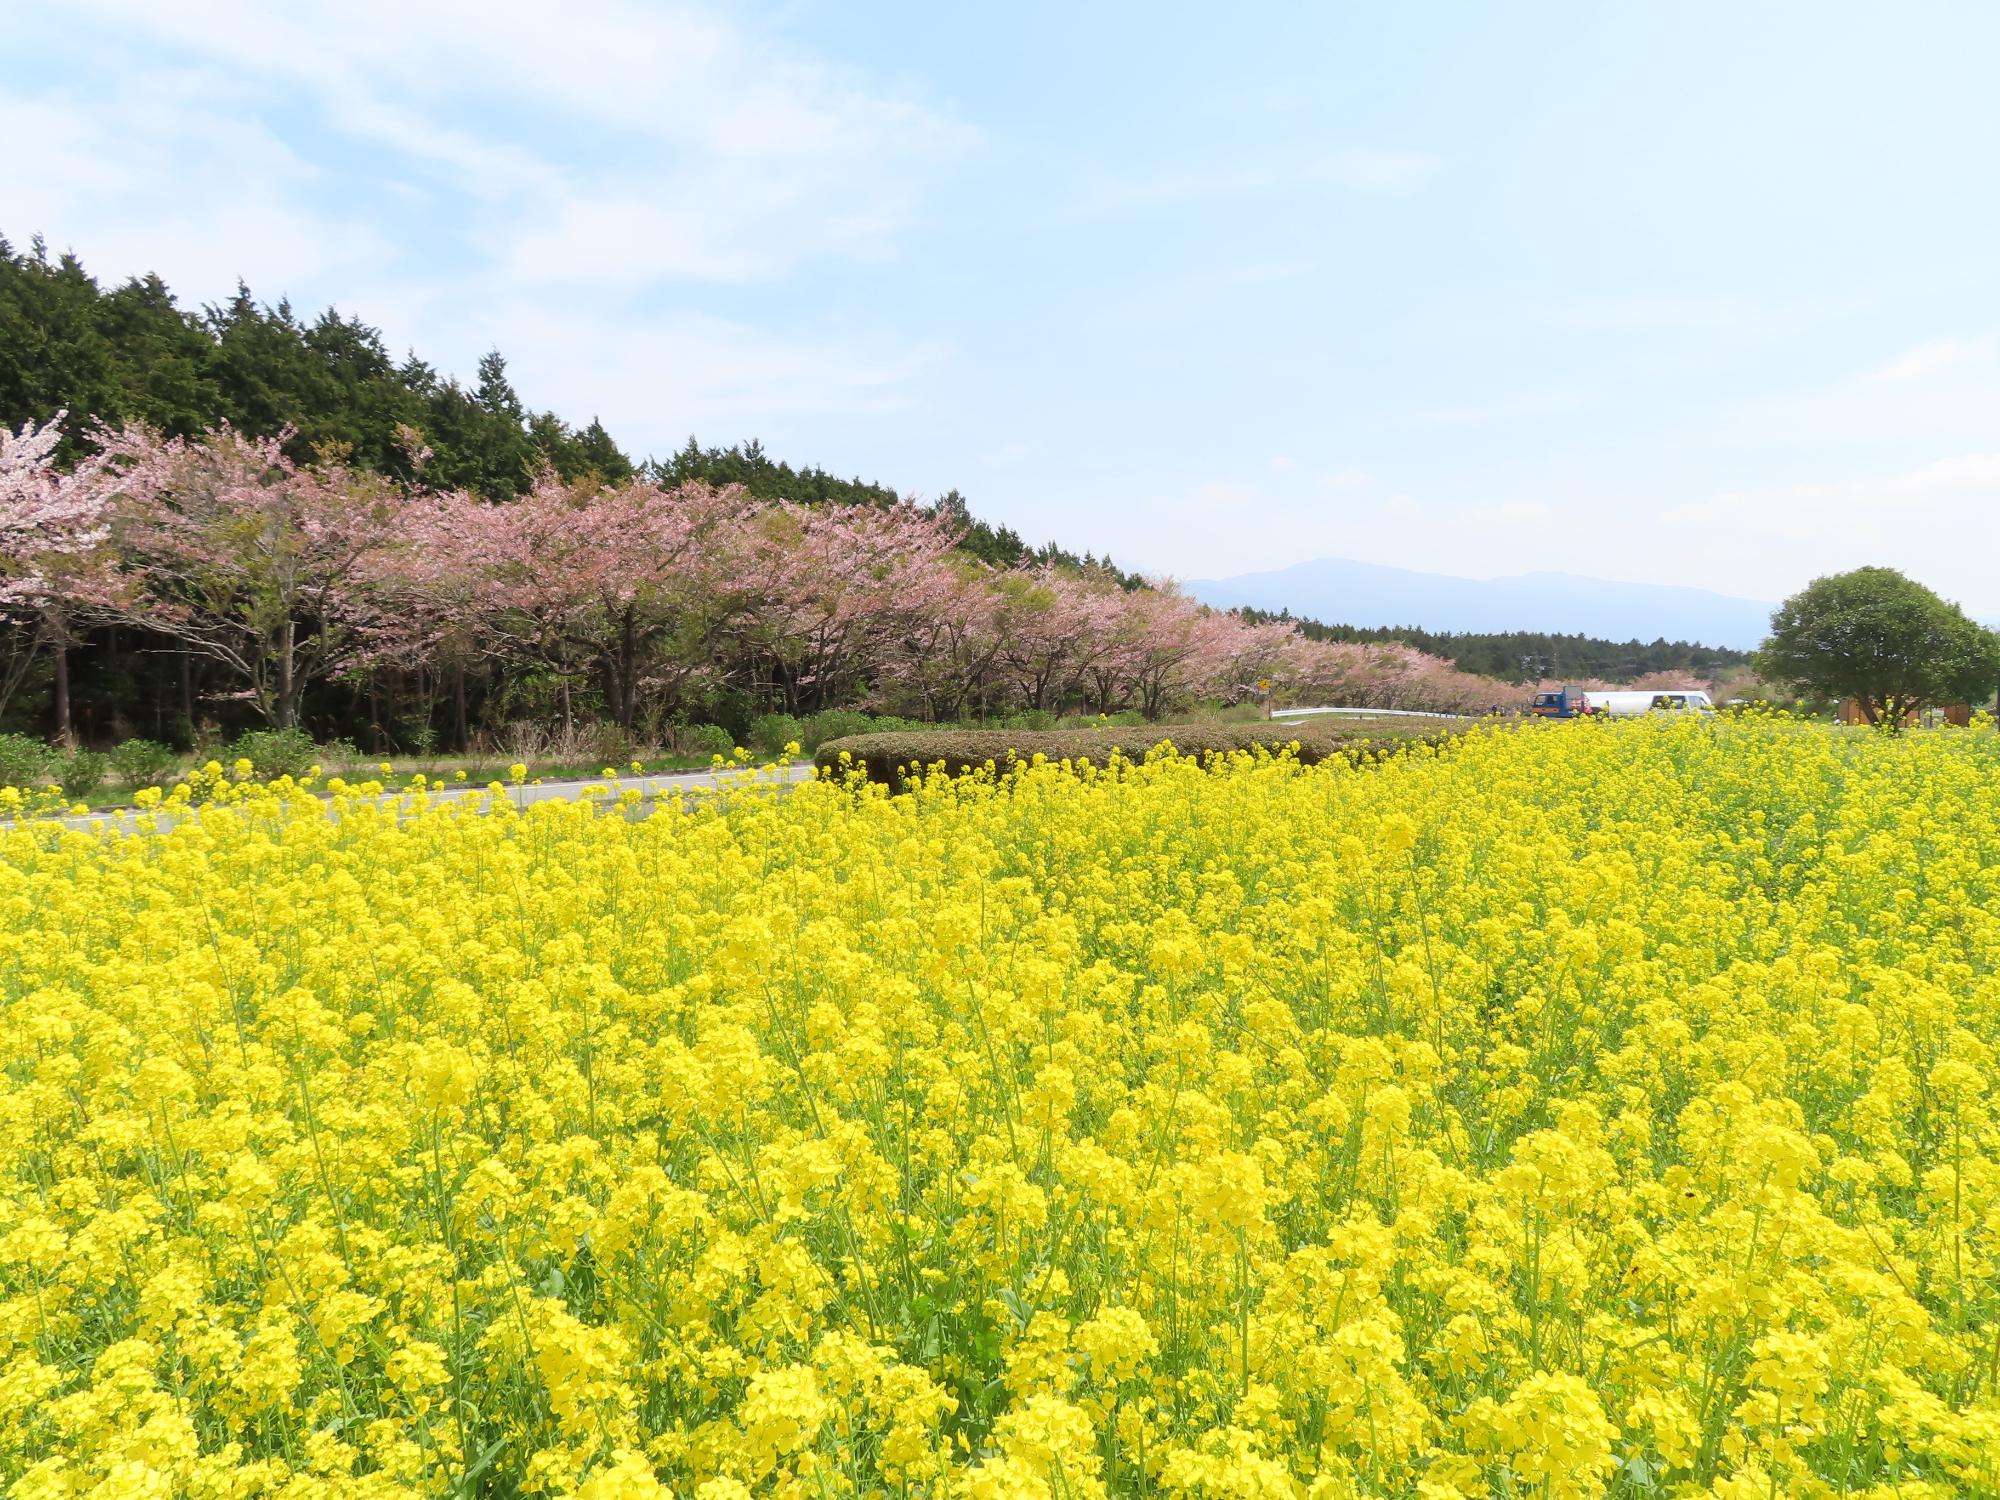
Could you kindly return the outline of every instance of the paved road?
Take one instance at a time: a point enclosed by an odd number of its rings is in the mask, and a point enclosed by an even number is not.
[[[1270,717],[1274,721],[1291,721],[1310,717],[1339,716],[1370,718],[1410,718],[1455,719],[1473,717],[1473,715],[1440,713],[1428,711],[1372,709],[1341,707],[1314,707],[1273,710]]]
[[[620,777],[612,795],[636,787],[648,803],[662,794],[712,791],[722,785],[751,783],[750,774],[740,770],[704,770]],[[170,820],[128,808],[55,819],[36,819],[28,826],[61,827],[83,831],[116,829],[128,832],[152,831]],[[590,788],[603,789],[603,778],[551,781],[507,787],[505,796],[519,808],[546,801],[577,800]],[[442,783],[427,788],[433,806],[488,791],[485,783]],[[811,778],[812,762],[802,760],[783,767],[792,782]],[[393,802],[404,793],[385,793],[380,801]],[[779,784],[766,777],[763,785]]]
[[[638,788],[646,800],[674,791],[711,790],[725,783],[740,784],[751,779],[744,771],[718,771],[666,772],[650,776],[624,776],[615,783],[618,790]],[[586,780],[556,781],[508,788],[509,798],[521,806],[552,800],[575,800],[587,788],[604,786],[602,778]],[[806,759],[781,767],[793,782],[811,778],[813,764]],[[484,789],[451,785],[437,800],[468,790]],[[768,777],[764,784],[772,784]]]

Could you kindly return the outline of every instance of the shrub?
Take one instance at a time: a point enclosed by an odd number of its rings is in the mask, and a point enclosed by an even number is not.
[[[171,778],[179,763],[179,756],[171,747],[143,738],[132,738],[118,745],[110,753],[109,759],[112,770],[131,788],[162,784]]]
[[[1307,765],[1338,756],[1353,762],[1376,758],[1413,743],[1436,742],[1451,731],[1443,721],[1420,721],[1423,727],[1387,719],[1343,719],[1294,724],[1232,724],[1121,726],[1059,731],[951,730],[916,733],[878,733],[830,740],[821,745],[814,759],[820,768],[838,768],[843,751],[873,781],[896,786],[906,779],[905,768],[943,763],[953,775],[978,769],[990,760],[998,767],[1041,754],[1052,760],[1085,758],[1102,766],[1116,750],[1129,760],[1139,760],[1165,741],[1183,755],[1197,756],[1263,747],[1273,751],[1296,742],[1298,761]]]
[[[759,716],[750,723],[748,734],[749,747],[763,755],[774,756],[781,755],[788,744],[803,742],[804,726],[798,717],[789,714],[776,713]]]
[[[707,723],[690,726],[677,726],[673,732],[673,743],[677,753],[686,756],[731,756],[736,744],[734,736],[723,726]]]
[[[361,750],[350,738],[335,738],[319,748],[319,763],[330,775],[351,772],[365,763]]]
[[[0,734],[0,786],[27,788],[45,786],[58,777],[57,752],[43,741],[21,734]]]
[[[878,724],[876,717],[858,710],[837,709],[823,711],[807,716],[803,721],[799,742],[807,753],[814,753],[826,740],[874,732],[885,726]]]
[[[81,748],[68,751],[57,758],[55,770],[65,797],[71,800],[85,798],[102,785],[110,765],[110,757],[103,752]]]
[[[1000,728],[1012,731],[1047,731],[1057,727],[1057,716],[1045,710],[1031,709],[1014,712],[1000,719]]]
[[[830,739],[867,734],[902,732],[921,733],[937,731],[951,726],[934,722],[912,719],[891,714],[874,714],[852,709],[825,710],[803,720],[803,732],[798,741],[809,755]]]
[[[623,767],[633,758],[636,747],[633,737],[620,725],[612,721],[602,721],[591,726],[587,741],[593,766]]]
[[[301,777],[319,760],[319,750],[309,735],[298,729],[246,731],[218,756],[226,765],[240,759],[250,761],[258,779],[267,780],[283,776]]]

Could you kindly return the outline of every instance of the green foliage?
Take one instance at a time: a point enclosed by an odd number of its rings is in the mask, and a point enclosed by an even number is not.
[[[66,798],[73,800],[87,797],[102,785],[110,766],[110,757],[103,752],[78,747],[60,755],[56,764],[56,774]]]
[[[293,429],[290,454],[301,462],[320,452],[339,452],[352,464],[408,479],[415,469],[401,429],[414,429],[431,451],[424,476],[440,486],[462,486],[497,500],[518,495],[544,462],[569,479],[591,472],[616,483],[636,471],[598,421],[576,430],[551,413],[528,414],[507,377],[505,360],[495,351],[482,358],[471,390],[444,378],[419,359],[396,364],[379,329],[330,309],[307,321],[285,301],[261,305],[243,284],[227,302],[196,312],[182,309],[156,275],[138,278],[105,292],[72,255],[52,259],[39,239],[21,253],[0,239],[0,323],[10,334],[0,345],[0,421],[13,428],[67,410],[64,458],[74,459],[91,417],[116,425],[135,420],[171,434],[188,435],[224,422],[258,437]]]
[[[808,754],[812,754],[825,740],[869,732],[874,728],[872,716],[857,710],[826,710],[803,717],[798,738],[802,748]]]
[[[800,719],[788,713],[770,713],[753,718],[748,730],[749,747],[765,756],[775,756],[782,753],[787,744],[803,742],[804,727]]]
[[[822,769],[863,771],[869,780],[893,786],[905,781],[907,769],[943,763],[953,775],[978,770],[989,762],[999,767],[1040,754],[1051,760],[1086,759],[1103,766],[1116,751],[1129,760],[1140,760],[1164,742],[1183,755],[1200,756],[1261,748],[1272,751],[1294,744],[1299,762],[1310,765],[1337,756],[1358,762],[1411,744],[1442,739],[1452,730],[1447,722],[1382,719],[1326,720],[1296,724],[1205,724],[1114,726],[1064,730],[959,729],[942,731],[877,733],[827,740],[815,752],[815,765]]]
[[[103,292],[72,254],[51,259],[39,238],[22,254],[0,239],[0,324],[8,333],[0,342],[0,422],[17,429],[25,420],[45,421],[60,409],[71,413],[61,457],[75,460],[89,413],[114,421],[139,420],[171,433],[188,434],[220,414],[217,391],[205,365],[212,344],[155,277],[138,278],[110,293]]]
[[[811,755],[827,740],[866,734],[894,732],[924,732],[939,729],[939,724],[892,715],[873,714],[857,710],[838,709],[822,711],[808,716],[802,721],[802,733],[797,737],[804,751]]]
[[[1775,683],[1793,684],[1825,697],[1857,701],[1871,722],[1898,725],[1912,711],[1924,706],[1984,699],[2000,681],[2000,636],[1973,621],[1958,607],[1896,570],[1879,566],[1818,578],[1774,612],[1770,637],[1754,658],[1758,674]]]
[[[604,720],[589,726],[585,733],[589,749],[589,758],[599,767],[622,768],[632,760],[636,747],[632,737],[625,729],[614,721]]]
[[[0,785],[22,788],[41,787],[59,779],[57,752],[43,741],[26,735],[0,733]]]
[[[1705,677],[1749,661],[1749,652],[1680,641],[1620,642],[1584,636],[1529,632],[1433,632],[1415,626],[1359,627],[1295,618],[1287,611],[1274,613],[1247,607],[1237,612],[1252,622],[1291,621],[1310,639],[1365,643],[1400,642],[1451,661],[1461,670],[1510,682],[1537,679],[1628,681],[1656,671],[1682,671]]]
[[[111,769],[130,787],[160,785],[171,778],[179,764],[179,756],[171,747],[145,738],[131,738],[117,745],[109,754]]]
[[[184,437],[225,422],[256,437],[293,430],[288,449],[296,461],[333,451],[360,467],[410,480],[417,465],[403,432],[414,431],[429,451],[422,476],[438,488],[462,487],[498,501],[520,495],[544,462],[568,480],[594,475],[616,484],[639,471],[596,418],[576,429],[552,413],[530,413],[514,389],[499,350],[484,355],[469,388],[413,355],[398,365],[379,329],[332,309],[302,319],[287,301],[262,305],[242,283],[228,302],[194,311],[182,309],[158,276],[144,276],[106,292],[71,254],[52,259],[38,238],[22,253],[0,237],[0,369],[0,421],[13,428],[67,410],[64,458],[73,460],[92,417],[116,425],[132,420]],[[899,493],[886,485],[774,460],[757,441],[705,449],[692,436],[682,451],[647,466],[666,483],[742,484],[753,496],[814,505],[894,505]],[[1129,589],[1142,581],[1087,553],[1080,556],[1052,543],[1032,548],[1014,531],[978,520],[955,489],[931,507],[959,524],[962,550],[994,565],[1105,566]]]
[[[109,757],[102,752],[86,749],[64,749],[23,734],[0,735],[0,786],[31,787],[59,786],[67,799],[74,800],[87,796],[101,785],[109,766]]]
[[[1057,726],[1058,716],[1049,710],[1025,709],[1006,715],[1001,719],[999,727],[1006,730],[1044,731],[1053,729]]]
[[[827,740],[872,732],[879,728],[896,727],[892,725],[878,725],[876,717],[857,710],[838,709],[818,712],[803,718],[799,741],[802,747],[809,755]]]
[[[691,726],[679,726],[672,731],[672,746],[678,754],[689,756],[731,756],[736,746],[736,739],[727,728],[713,723],[705,723]]]
[[[258,729],[242,733],[219,757],[226,765],[238,759],[249,760],[258,779],[267,780],[282,776],[299,777],[320,760],[320,751],[310,736],[299,729]]]

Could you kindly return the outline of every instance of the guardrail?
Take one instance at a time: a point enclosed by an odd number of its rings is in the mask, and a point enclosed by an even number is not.
[[[1388,717],[1421,717],[1439,719],[1459,719],[1467,716],[1428,711],[1342,707],[1312,707],[1272,710],[1271,719],[1280,720],[1320,716]]]

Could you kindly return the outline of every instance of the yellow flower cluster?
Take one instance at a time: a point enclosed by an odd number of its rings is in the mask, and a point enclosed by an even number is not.
[[[1239,756],[1231,765],[1041,766],[891,796],[833,781],[643,809],[627,797],[515,807],[504,788],[455,799],[240,784],[143,835],[15,824],[0,844],[0,1491],[17,1498],[534,1495],[1014,1500],[1337,1500],[1351,1496],[1935,1496],[2000,1493],[2000,751],[1991,729],[1885,736],[1755,720],[1494,729],[1362,769]]]

